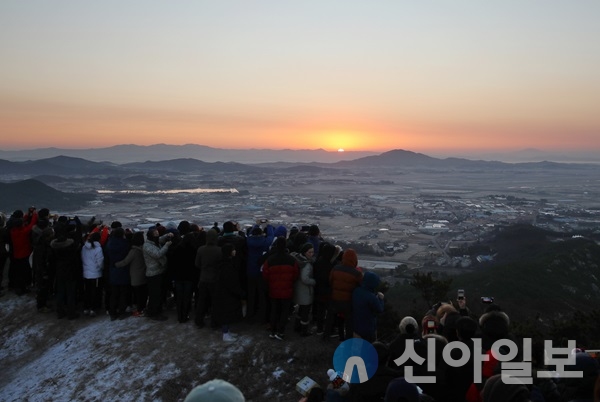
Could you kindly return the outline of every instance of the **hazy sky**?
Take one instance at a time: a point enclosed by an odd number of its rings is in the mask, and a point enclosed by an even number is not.
[[[532,147],[543,149],[600,149],[600,1],[513,0],[491,1],[312,1],[67,1],[1,0],[0,5],[0,149],[20,149],[53,146],[73,148],[100,147],[126,143],[146,145],[158,143],[179,144],[193,143],[226,148],[313,148],[381,151],[400,148],[416,151],[510,150]]]

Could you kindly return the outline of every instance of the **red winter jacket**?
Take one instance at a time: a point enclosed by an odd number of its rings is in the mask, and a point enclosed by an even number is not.
[[[472,383],[465,396],[465,400],[468,402],[482,402],[483,400],[481,395],[481,391],[485,382],[489,378],[493,376],[496,368],[499,362],[494,355],[491,349],[484,353],[489,356],[489,360],[482,362],[482,383],[478,384]]]
[[[268,285],[269,291],[269,297],[276,299],[292,299],[293,295],[294,284],[299,275],[299,270],[297,260],[287,253],[278,253],[269,257],[264,264],[262,273],[264,278]]]
[[[22,259],[29,258],[32,252],[31,235],[32,230],[38,220],[38,215],[34,212],[28,224],[17,227],[13,227],[10,231],[10,235],[12,246],[12,254],[14,259]]]

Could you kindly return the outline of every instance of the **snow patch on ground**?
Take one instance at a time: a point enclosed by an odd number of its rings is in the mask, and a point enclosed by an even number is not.
[[[119,327],[124,327],[124,322],[108,326],[105,321],[95,321],[77,331],[71,336],[46,350],[38,359],[22,367],[14,376],[13,380],[2,389],[3,400],[12,401],[22,401],[23,390],[27,388],[29,394],[35,395],[41,400],[102,400],[107,392],[123,400],[148,400],[146,396],[132,392],[147,385],[154,385],[178,375],[179,371],[173,363],[163,365],[158,371],[154,367],[156,363],[154,357],[159,351],[143,356],[139,355],[129,355],[124,359],[122,353],[109,353],[128,346],[131,336],[127,331],[119,331]],[[31,331],[30,327],[16,334],[18,339],[24,339]],[[73,380],[81,377],[95,380],[84,383]],[[119,384],[120,390],[113,389],[115,382]],[[130,367],[139,367],[139,371],[132,371]],[[16,345],[10,341],[12,350]]]

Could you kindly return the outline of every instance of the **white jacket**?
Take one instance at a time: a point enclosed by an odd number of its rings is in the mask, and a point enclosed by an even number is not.
[[[86,279],[96,279],[102,277],[102,273],[104,264],[104,257],[102,248],[100,242],[94,242],[94,248],[90,242],[86,241],[81,251],[81,256],[83,268],[83,277]]]

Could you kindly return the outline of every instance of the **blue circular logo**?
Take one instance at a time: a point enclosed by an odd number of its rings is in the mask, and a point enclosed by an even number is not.
[[[352,383],[362,383],[367,381],[374,376],[378,367],[378,355],[373,345],[369,342],[359,338],[351,338],[341,343],[335,351],[333,358],[333,363],[335,371],[341,374],[345,382]]]

